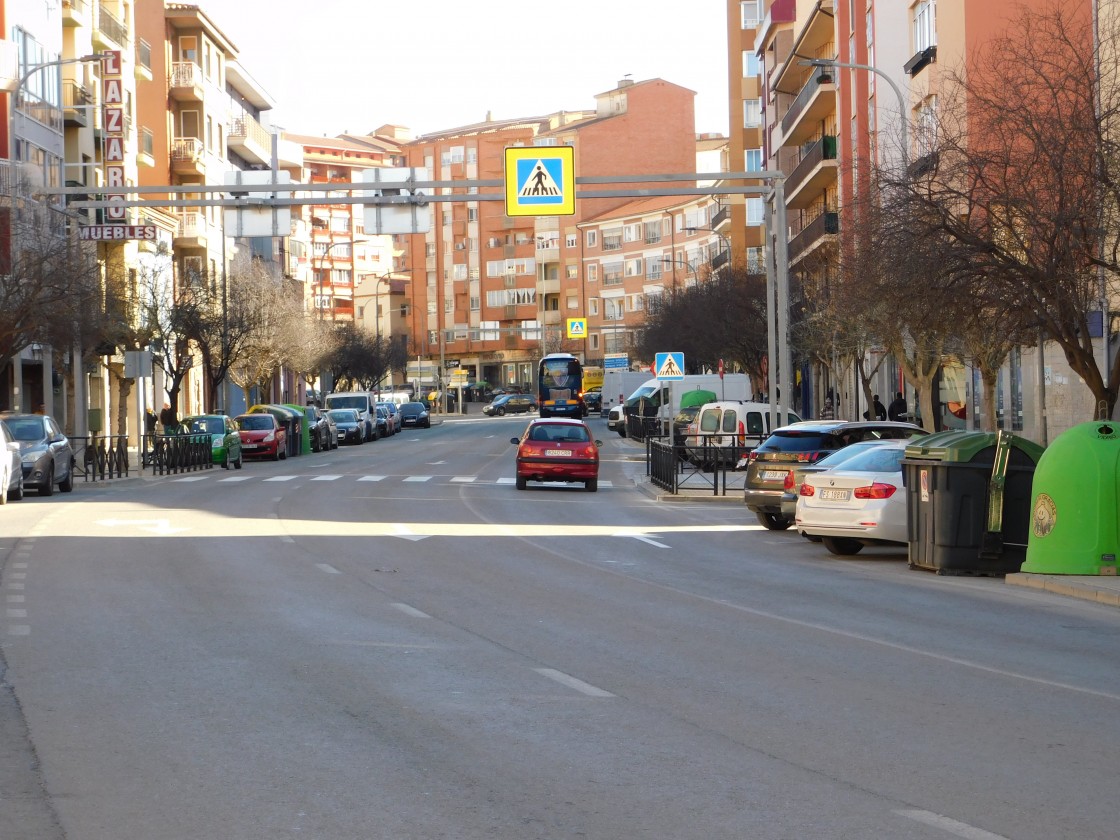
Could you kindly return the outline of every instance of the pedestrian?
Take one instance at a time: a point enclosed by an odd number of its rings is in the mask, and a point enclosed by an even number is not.
[[[178,421],[176,413],[172,409],[169,403],[165,402],[159,416],[159,421],[162,426],[163,434],[172,434],[174,429],[178,426]]]
[[[831,396],[826,396],[823,406],[821,410],[820,419],[825,420],[830,420],[834,419],[834,410]]]
[[[902,392],[897,392],[895,398],[890,405],[887,412],[888,418],[893,421],[900,421],[904,420],[907,414],[907,406]]]
[[[156,432],[157,418],[156,414],[149,408],[145,408],[145,424],[146,434],[151,435]]]
[[[882,403],[878,394],[874,394],[873,397],[872,409],[877,420],[883,421],[887,419],[887,413],[886,409]]]

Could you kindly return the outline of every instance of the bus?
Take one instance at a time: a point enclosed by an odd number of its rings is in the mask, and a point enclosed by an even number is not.
[[[575,356],[565,353],[553,353],[542,358],[538,367],[538,400],[540,417],[564,416],[581,419],[586,416],[586,408],[583,399],[583,370],[580,362]]]

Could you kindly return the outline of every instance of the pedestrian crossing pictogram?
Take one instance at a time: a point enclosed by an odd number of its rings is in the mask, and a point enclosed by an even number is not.
[[[586,319],[582,318],[569,318],[567,321],[567,338],[574,339],[586,338],[587,330]]]
[[[510,216],[543,215],[572,215],[575,211],[574,147],[569,146],[550,147],[510,147],[505,149],[505,176],[506,214]]]
[[[684,375],[684,364],[683,353],[676,352],[672,353],[657,353],[655,356],[655,372],[656,378],[666,380],[683,379]]]

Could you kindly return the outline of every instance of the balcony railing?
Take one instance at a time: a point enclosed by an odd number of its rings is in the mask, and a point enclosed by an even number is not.
[[[808,176],[823,160],[835,160],[837,156],[837,141],[835,136],[829,135],[824,135],[811,146],[804,154],[801,160],[794,168],[787,179],[785,187],[787,197],[792,195],[797,191]]]
[[[204,213],[191,211],[179,213],[176,234],[177,238],[196,238],[205,239],[209,230],[209,224]]]
[[[171,88],[193,88],[201,86],[203,77],[200,66],[193,62],[173,62],[171,70]]]
[[[136,58],[137,65],[145,70],[150,74],[152,69],[152,49],[150,43],[143,39],[139,39],[137,47]]]
[[[127,27],[102,4],[99,8],[98,23],[98,30],[119,46],[127,48],[130,44]]]
[[[838,212],[824,212],[809,223],[795,236],[790,240],[788,249],[789,259],[794,260],[826,235],[839,233]]]
[[[172,142],[171,158],[173,163],[194,162],[200,161],[203,157],[205,151],[203,141],[197,138],[175,138]]]
[[[798,121],[802,113],[814,97],[822,84],[832,84],[831,77],[827,73],[815,69],[793,101],[781,122],[783,134],[788,135],[793,127]]]
[[[713,228],[717,228],[724,222],[728,220],[730,212],[729,206],[723,206],[710,220],[709,226]]]

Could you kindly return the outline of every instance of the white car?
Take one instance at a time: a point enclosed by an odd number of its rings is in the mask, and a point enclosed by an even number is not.
[[[4,422],[0,420],[0,505],[6,504],[9,498],[16,500],[22,499],[24,494],[23,475],[20,450],[20,445]]]
[[[819,537],[831,554],[850,555],[858,553],[866,544],[887,543],[907,543],[907,505],[901,466],[908,440],[882,441],[831,469],[805,475],[798,492],[795,519],[796,530],[809,537]]]

